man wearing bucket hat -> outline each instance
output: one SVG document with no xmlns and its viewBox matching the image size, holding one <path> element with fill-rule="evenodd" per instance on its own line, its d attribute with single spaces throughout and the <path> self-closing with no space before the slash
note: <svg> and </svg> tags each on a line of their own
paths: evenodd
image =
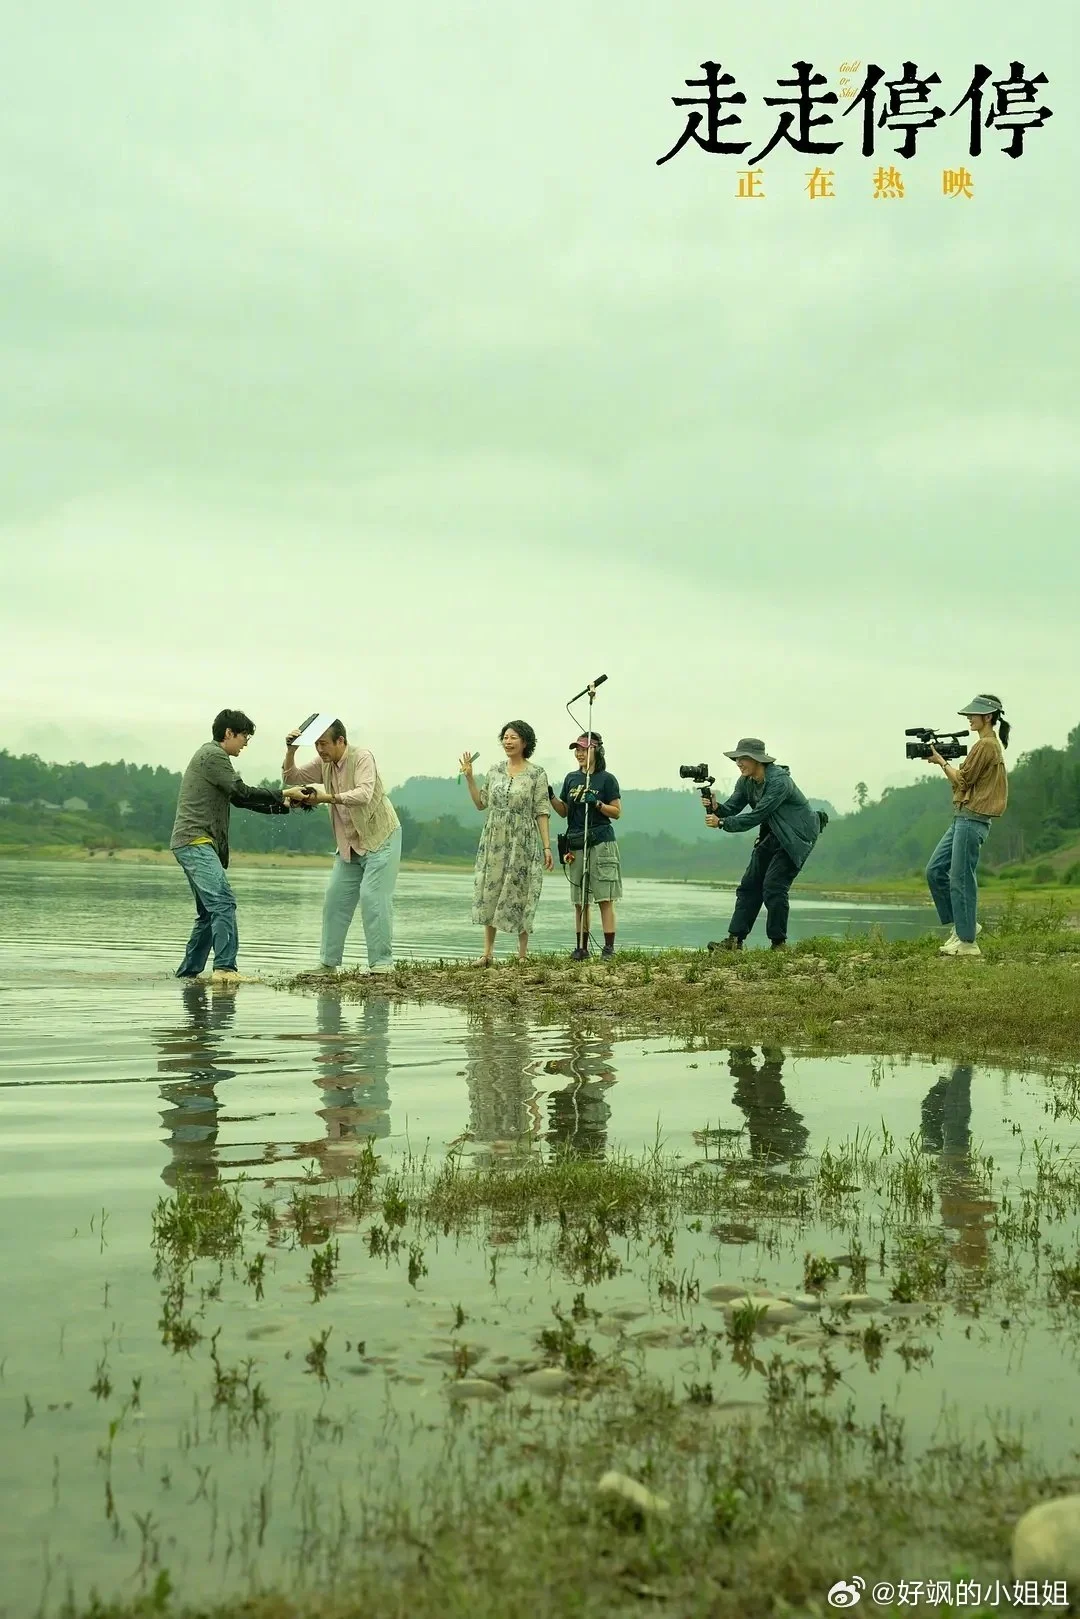
<svg viewBox="0 0 1080 1619">
<path fill-rule="evenodd" d="M 977 739 L 971 750 L 955 767 L 933 749 L 928 760 L 941 768 L 951 784 L 954 809 L 953 819 L 932 855 L 926 869 L 927 882 L 941 923 L 952 928 L 939 953 L 946 956 L 978 956 L 982 953 L 975 937 L 982 930 L 976 919 L 978 889 L 976 871 L 981 850 L 993 820 L 1001 815 L 1007 806 L 1008 788 L 1003 749 L 1008 746 L 1010 727 L 1004 717 L 1002 701 L 997 696 L 982 693 L 961 711 Z"/>
<path fill-rule="evenodd" d="M 779 766 L 760 738 L 744 737 L 724 755 L 736 763 L 740 777 L 730 798 L 721 804 L 711 799 L 706 824 L 731 833 L 760 828 L 747 868 L 739 885 L 726 939 L 710 942 L 708 948 L 741 949 L 764 904 L 767 919 L 766 930 L 773 950 L 786 945 L 791 884 L 812 850 L 828 817 L 812 808 L 784 766 Z"/>
</svg>

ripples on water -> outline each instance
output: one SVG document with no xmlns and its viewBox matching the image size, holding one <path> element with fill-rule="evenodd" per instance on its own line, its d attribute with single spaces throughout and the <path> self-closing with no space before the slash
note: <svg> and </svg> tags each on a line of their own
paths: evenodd
<svg viewBox="0 0 1080 1619">
<path fill-rule="evenodd" d="M 484 1243 L 447 1241 L 427 1250 L 418 1286 L 345 1232 L 335 1288 L 313 1303 L 304 1249 L 273 1251 L 263 1300 L 233 1275 L 203 1300 L 207 1336 L 189 1358 L 163 1349 L 149 1236 L 152 1206 L 185 1176 L 207 1184 L 248 1176 L 252 1198 L 276 1198 L 343 1179 L 369 1140 L 387 1157 L 460 1149 L 482 1162 L 563 1148 L 591 1156 L 663 1143 L 688 1161 L 701 1159 L 703 1133 L 776 1164 L 881 1126 L 949 1165 L 934 1218 L 974 1277 L 991 1267 L 995 1200 L 980 1178 L 976 1145 L 1006 1174 L 1018 1170 L 1022 1142 L 1047 1131 L 1052 1094 L 1041 1077 L 858 1058 L 798 1058 L 770 1049 L 681 1049 L 668 1040 L 612 1041 L 571 1028 L 536 1028 L 511 1007 L 481 1013 L 280 993 L 261 983 L 221 992 L 168 977 L 190 917 L 177 873 L 150 868 L 132 874 L 34 867 L 19 906 L 4 905 L 0 1103 L 0 1256 L 7 1302 L 0 1334 L 0 1550 L 11 1614 L 37 1603 L 48 1566 L 54 1582 L 128 1590 L 142 1546 L 135 1516 L 153 1513 L 163 1562 L 188 1596 L 287 1568 L 309 1541 L 315 1501 L 294 1490 L 296 1460 L 328 1491 L 378 1489 L 442 1442 L 441 1366 L 424 1359 L 452 1330 L 453 1306 L 464 1301 L 478 1339 L 509 1354 L 523 1354 L 567 1282 L 510 1251 L 496 1268 Z M 943 1390 L 965 1388 L 983 1410 L 1019 1409 L 1033 1428 L 1072 1445 L 1074 1364 L 1039 1331 L 973 1363 L 971 1341 L 960 1323 L 935 1345 L 935 1396 L 928 1406 L 915 1374 L 884 1371 L 885 1388 L 852 1371 L 852 1386 L 872 1404 L 894 1395 L 914 1429 L 928 1438 Z M 321 873 L 238 873 L 248 967 L 299 967 L 312 957 L 296 937 L 317 927 Z M 206 1339 L 218 1325 L 223 1359 L 255 1358 L 276 1409 L 290 1415 L 269 1448 L 241 1443 L 209 1405 Z M 677 1260 L 708 1280 L 768 1276 L 772 1286 L 798 1286 L 802 1257 L 763 1253 L 750 1226 L 713 1236 L 681 1232 Z M 423 883 L 409 873 L 399 914 L 406 953 L 444 954 L 463 891 L 457 876 Z M 715 896 L 651 885 L 652 926 L 696 904 L 701 928 L 714 931 Z M 590 1291 L 590 1304 L 651 1307 L 642 1279 L 627 1273 Z M 331 1327 L 330 1385 L 317 1385 L 304 1364 L 310 1344 Z M 248 1541 L 255 1499 L 274 1527 L 265 1545 Z M 0 897 L 10 902 L 24 872 L 0 876 Z M 1057 1122 L 1058 1144 L 1080 1143 L 1076 1124 Z M 553 942 L 566 917 L 549 906 Z M 113 1444 L 107 1425 L 129 1403 Z"/>
</svg>

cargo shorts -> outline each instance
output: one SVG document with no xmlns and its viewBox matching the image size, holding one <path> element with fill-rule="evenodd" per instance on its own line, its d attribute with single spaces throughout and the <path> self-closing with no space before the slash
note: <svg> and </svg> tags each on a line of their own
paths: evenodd
<svg viewBox="0 0 1080 1619">
<path fill-rule="evenodd" d="M 593 845 L 588 852 L 588 901 L 614 901 L 622 898 L 621 866 L 617 841 L 612 840 Z M 574 851 L 574 860 L 569 866 L 564 864 L 563 869 L 569 879 L 574 905 L 580 905 L 582 896 L 582 880 L 584 868 L 584 851 Z"/>
</svg>

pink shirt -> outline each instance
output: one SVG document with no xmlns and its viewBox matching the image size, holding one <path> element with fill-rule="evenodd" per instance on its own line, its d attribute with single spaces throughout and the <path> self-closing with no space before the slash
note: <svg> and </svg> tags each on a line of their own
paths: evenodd
<svg viewBox="0 0 1080 1619">
<path fill-rule="evenodd" d="M 337 850 L 342 859 L 348 861 L 353 850 L 360 856 L 368 852 L 360 845 L 356 831 L 344 810 L 347 805 L 366 805 L 372 798 L 376 782 L 376 762 L 370 750 L 357 749 L 351 781 L 347 779 L 349 757 L 347 751 L 339 763 L 330 765 L 331 792 L 342 801 L 329 806 Z M 324 765 L 317 757 L 312 763 L 301 767 L 293 766 L 282 771 L 286 785 L 322 784 Z"/>
</svg>

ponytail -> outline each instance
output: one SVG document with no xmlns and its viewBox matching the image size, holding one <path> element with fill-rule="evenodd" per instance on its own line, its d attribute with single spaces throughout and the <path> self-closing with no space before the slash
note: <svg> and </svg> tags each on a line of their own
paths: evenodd
<svg viewBox="0 0 1080 1619">
<path fill-rule="evenodd" d="M 997 727 L 999 739 L 1002 747 L 1007 749 L 1011 732 L 1011 727 L 1009 723 L 1004 717 L 1003 705 L 1001 699 L 991 694 L 980 694 L 981 699 L 994 705 L 994 711 L 991 715 L 990 722 L 992 727 Z"/>
</svg>

